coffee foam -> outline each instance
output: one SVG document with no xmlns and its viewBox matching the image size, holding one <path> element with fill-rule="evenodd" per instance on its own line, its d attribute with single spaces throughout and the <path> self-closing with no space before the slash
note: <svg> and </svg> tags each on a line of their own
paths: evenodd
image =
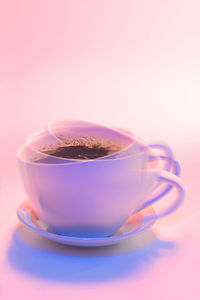
<svg viewBox="0 0 200 300">
<path fill-rule="evenodd" d="M 109 138 L 101 137 L 90 137 L 86 136 L 78 137 L 66 137 L 64 139 L 62 135 L 62 141 L 61 143 L 47 144 L 43 145 L 39 150 L 41 152 L 50 155 L 56 151 L 61 147 L 67 147 L 74 146 L 72 147 L 79 146 L 83 146 L 89 148 L 104 148 L 108 150 L 108 154 L 107 155 L 117 152 L 124 148 L 127 144 L 117 141 L 115 141 Z"/>
</svg>

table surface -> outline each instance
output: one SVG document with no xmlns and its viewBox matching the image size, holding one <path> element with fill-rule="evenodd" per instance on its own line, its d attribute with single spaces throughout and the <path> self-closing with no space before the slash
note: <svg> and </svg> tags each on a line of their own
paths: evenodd
<svg viewBox="0 0 200 300">
<path fill-rule="evenodd" d="M 199 0 L 135 1 L 124 0 L 98 1 L 57 1 L 48 0 L 24 1 L 6 0 L 0 4 L 1 39 L 0 56 L 0 138 L 1 142 L 0 171 L 0 300 L 27 299 L 93 299 L 116 299 L 133 298 L 139 300 L 200 299 L 200 203 L 199 199 L 200 139 L 200 90 L 199 77 L 200 21 L 199 14 L 200 4 Z M 18 172 L 16 160 L 16 150 L 24 142 L 27 135 L 42 128 L 49 121 L 62 117 L 93 121 L 108 126 L 115 126 L 129 129 L 137 136 L 142 136 L 147 142 L 161 139 L 171 146 L 181 163 L 182 169 L 182 178 L 186 192 L 185 200 L 182 206 L 173 214 L 156 222 L 151 229 L 135 237 L 113 246 L 97 248 L 79 248 L 60 245 L 47 240 L 21 225 L 16 216 L 16 209 L 26 198 Z M 173 192 L 166 201 L 175 196 Z"/>
</svg>

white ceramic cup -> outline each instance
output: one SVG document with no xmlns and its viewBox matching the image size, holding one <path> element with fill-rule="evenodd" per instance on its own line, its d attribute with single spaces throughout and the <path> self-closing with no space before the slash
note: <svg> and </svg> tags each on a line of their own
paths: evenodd
<svg viewBox="0 0 200 300">
<path fill-rule="evenodd" d="M 57 233 L 70 236 L 89 237 L 99 237 L 108 236 L 116 232 L 130 215 L 147 206 L 152 204 L 160 198 L 160 194 L 146 199 L 157 181 L 170 184 L 178 190 L 178 195 L 166 210 L 159 215 L 162 216 L 169 214 L 179 206 L 183 199 L 183 189 L 178 177 L 166 171 L 156 169 L 148 170 L 144 164 L 144 157 L 146 153 L 142 152 L 124 157 L 100 160 L 80 161 L 73 163 L 52 164 L 34 163 L 27 160 L 24 156 L 24 152 L 26 152 L 27 145 L 26 144 L 19 148 L 17 153 L 22 180 L 30 202 L 38 217 Z"/>
</svg>

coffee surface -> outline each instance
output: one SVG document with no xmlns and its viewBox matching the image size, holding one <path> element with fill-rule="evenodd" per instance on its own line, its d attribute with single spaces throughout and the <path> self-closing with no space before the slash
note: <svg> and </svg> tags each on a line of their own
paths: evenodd
<svg viewBox="0 0 200 300">
<path fill-rule="evenodd" d="M 78 146 L 66 146 L 60 147 L 55 150 L 55 152 L 45 153 L 53 156 L 62 158 L 75 159 L 79 159 L 83 160 L 88 159 L 94 159 L 108 155 L 110 151 L 108 150 L 110 149 L 98 146 L 95 146 L 90 148 L 85 146 L 80 146 L 76 145 Z"/>
<path fill-rule="evenodd" d="M 107 156 L 119 151 L 125 146 L 118 142 L 111 140 L 112 139 L 89 137 L 77 137 L 79 138 L 74 138 L 63 140 L 62 144 L 56 145 L 47 145 L 41 148 L 40 152 L 51 156 L 68 159 L 89 160 L 95 159 Z"/>
</svg>

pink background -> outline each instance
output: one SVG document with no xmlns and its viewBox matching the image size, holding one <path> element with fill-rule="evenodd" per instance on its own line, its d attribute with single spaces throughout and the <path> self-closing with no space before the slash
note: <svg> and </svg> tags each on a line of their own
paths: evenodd
<svg viewBox="0 0 200 300">
<path fill-rule="evenodd" d="M 0 243 L 0 298 L 4 300 L 17 299 L 42 299 L 42 297 L 65 299 L 123 299 L 127 296 L 139 299 L 200 299 L 199 275 L 200 271 L 200 207 L 199 198 L 200 104 L 199 60 L 200 56 L 200 5 L 198 0 L 136 1 L 87 1 L 37 1 L 8 0 L 0 2 L 0 95 L 1 107 L 0 114 L 1 138 Z M 130 129 L 136 136 L 142 136 L 148 143 L 157 140 L 166 141 L 173 149 L 182 165 L 182 176 L 186 191 L 186 198 L 183 206 L 171 216 L 157 222 L 152 229 L 135 238 L 113 247 L 94 249 L 79 249 L 55 244 L 41 238 L 18 223 L 16 215 L 16 208 L 26 197 L 19 178 L 15 153 L 27 136 L 57 118 L 75 118 L 97 122 L 109 126 L 119 126 Z"/>
</svg>

